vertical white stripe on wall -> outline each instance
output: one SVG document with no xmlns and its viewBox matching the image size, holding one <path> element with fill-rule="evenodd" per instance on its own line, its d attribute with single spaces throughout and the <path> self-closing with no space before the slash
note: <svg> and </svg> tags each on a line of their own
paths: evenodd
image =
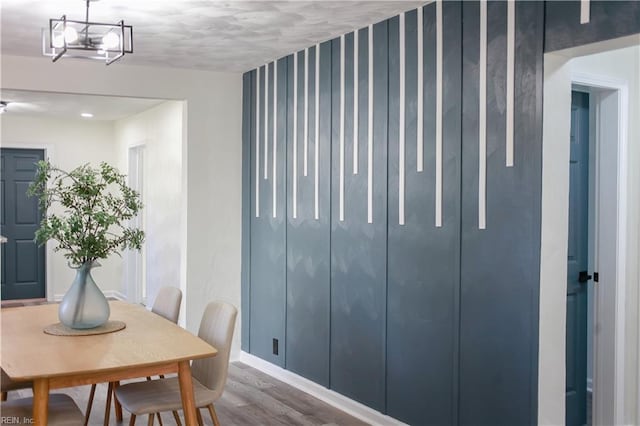
<svg viewBox="0 0 640 426">
<path fill-rule="evenodd" d="M 513 167 L 514 163 L 514 104 L 515 82 L 515 0 L 507 0 L 507 60 L 506 115 L 506 136 L 505 140 L 506 146 L 506 167 Z"/>
<path fill-rule="evenodd" d="M 277 68 L 277 60 L 274 61 L 273 82 L 273 93 L 274 91 L 273 100 L 273 171 L 272 169 L 273 177 L 272 181 L 273 189 L 273 217 L 276 218 L 277 216 L 277 174 L 276 176 L 277 170 L 277 75 L 278 77 Z"/>
<path fill-rule="evenodd" d="M 367 138 L 368 142 L 367 147 L 367 180 L 368 184 L 367 191 L 367 223 L 373 223 L 373 173 L 372 169 L 373 163 L 373 117 L 374 119 L 373 108 L 374 95 L 373 86 L 374 82 L 373 59 L 373 25 L 369 25 L 368 30 L 368 121 L 367 125 L 368 131 Z"/>
<path fill-rule="evenodd" d="M 339 157 L 340 166 L 339 175 L 339 220 L 344 222 L 344 174 L 345 166 L 344 162 L 345 150 L 345 74 L 345 37 L 343 34 L 340 38 L 340 108 L 339 112 L 340 116 L 339 129 L 339 144 L 340 148 Z"/>
<path fill-rule="evenodd" d="M 399 225 L 405 225 L 405 134 L 405 46 L 405 13 L 401 13 L 399 17 L 399 126 L 398 153 L 399 157 L 398 196 L 399 204 L 398 209 Z"/>
<path fill-rule="evenodd" d="M 442 227 L 442 146 L 443 132 L 442 125 L 443 115 L 442 111 L 443 105 L 443 87 L 442 89 L 443 79 L 443 5 L 442 0 L 437 0 L 436 5 L 436 132 L 435 191 L 435 227 Z"/>
<path fill-rule="evenodd" d="M 268 179 L 268 126 L 268 122 L 269 96 L 269 64 L 265 64 L 265 71 L 264 104 L 265 105 L 264 110 L 264 180 Z"/>
<path fill-rule="evenodd" d="M 292 199 L 292 215 L 295 220 L 297 217 L 297 147 L 297 100 L 298 76 L 298 56 L 297 52 L 294 52 L 293 59 L 294 62 L 293 67 L 293 140 L 292 171 L 293 177 L 292 188 L 293 192 Z"/>
<path fill-rule="evenodd" d="M 304 162 L 303 169 L 304 176 L 308 176 L 308 113 L 309 109 L 308 100 L 308 76 L 309 72 L 308 67 L 309 49 L 305 47 L 304 72 L 304 133 L 303 137 L 304 145 Z"/>
<path fill-rule="evenodd" d="M 423 50 L 423 7 L 419 7 L 417 11 L 417 141 L 417 172 L 422 172 L 424 169 L 424 156 L 423 152 L 424 142 L 423 128 L 424 120 L 423 105 L 424 101 L 423 96 L 424 78 L 423 65 L 424 67 Z"/>
<path fill-rule="evenodd" d="M 315 219 L 319 221 L 319 145 L 319 123 L 320 111 L 319 104 L 320 92 L 319 88 L 320 80 L 319 74 L 320 68 L 320 44 L 316 44 L 315 83 L 315 129 L 314 152 L 314 201 Z"/>
<path fill-rule="evenodd" d="M 590 0 L 581 0 L 580 3 L 580 23 L 583 24 L 589 23 L 590 19 Z"/>
<path fill-rule="evenodd" d="M 479 67 L 479 123 L 478 127 L 479 149 L 479 153 L 478 157 L 479 161 L 478 192 L 478 225 L 479 229 L 486 229 L 486 127 L 486 91 L 487 57 L 487 4 L 486 0 L 480 0 L 480 44 Z"/>
<path fill-rule="evenodd" d="M 255 165 L 256 169 L 255 170 L 255 213 L 256 217 L 259 217 L 260 205 L 260 196 L 259 198 L 260 190 L 259 191 L 260 184 L 260 180 L 259 176 L 260 168 L 260 104 L 261 101 L 260 96 L 260 66 L 257 69 L 257 81 L 256 85 L 257 89 L 256 108 L 256 117 L 255 150 L 256 154 Z"/>
<path fill-rule="evenodd" d="M 353 83 L 354 87 L 353 92 L 353 146 L 353 174 L 358 174 L 359 150 L 359 130 L 358 109 L 359 87 L 358 68 L 359 70 L 359 45 L 359 32 L 357 29 L 354 33 L 353 66 Z"/>
</svg>

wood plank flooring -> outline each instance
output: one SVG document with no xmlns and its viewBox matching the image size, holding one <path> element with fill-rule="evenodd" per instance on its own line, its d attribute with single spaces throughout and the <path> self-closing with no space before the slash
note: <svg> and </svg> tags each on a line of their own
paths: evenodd
<svg viewBox="0 0 640 426">
<path fill-rule="evenodd" d="M 239 362 L 232 362 L 230 366 L 228 379 L 223 396 L 215 405 L 218 416 L 223 426 L 246 426 L 259 425 L 292 426 L 296 425 L 305 426 L 358 426 L 367 424 L 354 417 L 260 371 Z M 105 411 L 106 385 L 100 384 L 97 388 L 89 425 L 102 425 Z M 66 393 L 73 397 L 84 413 L 89 393 L 89 385 L 80 387 L 58 390 L 54 392 Z M 163 425 L 177 425 L 171 413 L 162 413 Z M 9 399 L 32 395 L 30 390 L 9 392 Z M 123 423 L 116 422 L 112 407 L 110 425 L 129 424 L 129 414 L 125 412 Z M 206 410 L 202 410 L 202 416 L 206 425 L 213 425 Z M 136 424 L 142 425 L 147 423 L 147 418 L 144 416 L 137 419 Z"/>
</svg>

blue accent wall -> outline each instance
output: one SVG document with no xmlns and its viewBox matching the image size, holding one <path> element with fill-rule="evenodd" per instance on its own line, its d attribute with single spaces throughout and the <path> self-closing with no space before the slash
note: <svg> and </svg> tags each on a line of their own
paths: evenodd
<svg viewBox="0 0 640 426">
<path fill-rule="evenodd" d="M 506 67 L 506 2 L 488 2 L 487 69 L 487 229 L 478 229 L 478 116 L 479 4 L 474 2 L 463 2 L 463 37 L 462 184 L 460 336 L 460 424 L 518 425 L 531 423 L 537 416 L 537 372 L 541 173 L 542 51 L 542 3 L 520 2 L 516 10 L 515 104 L 514 167 L 505 167 Z"/>
<path fill-rule="evenodd" d="M 545 53 L 591 43 L 640 33 L 640 2 L 636 0 L 593 0 L 589 1 L 590 15 L 589 23 L 580 24 L 580 0 L 575 0 L 545 1 L 545 26 L 544 49 Z"/>
<path fill-rule="evenodd" d="M 274 63 L 267 65 L 270 84 L 265 86 L 266 75 L 264 68 L 261 77 L 260 88 L 261 110 L 264 111 L 266 100 L 267 108 L 267 121 L 263 117 L 259 125 L 252 134 L 264 136 L 266 127 L 268 154 L 265 163 L 260 156 L 258 183 L 260 188 L 256 189 L 255 168 L 251 167 L 251 201 L 255 203 L 255 191 L 259 190 L 259 217 L 256 217 L 256 206 L 252 203 L 250 230 L 250 272 L 251 280 L 247 292 L 249 299 L 249 328 L 250 340 L 249 344 L 251 353 L 282 367 L 285 367 L 285 357 L 286 287 L 286 261 L 287 245 L 285 216 L 286 212 L 286 146 L 282 143 L 274 143 L 274 90 L 273 77 Z M 278 66 L 277 80 L 276 137 L 280 140 L 286 140 L 287 132 L 287 69 L 288 58 L 277 60 Z M 273 338 L 279 341 L 279 350 L 276 356 L 272 350 Z M 255 138 L 251 146 L 252 158 L 256 158 Z M 272 194 L 275 180 L 275 200 Z M 277 212 L 273 217 L 274 203 Z M 260 149 L 264 150 L 262 139 Z"/>
<path fill-rule="evenodd" d="M 435 173 L 436 41 L 436 6 L 433 2 L 423 9 L 424 97 L 425 103 L 423 117 L 417 117 L 417 11 L 408 12 L 405 19 L 406 75 L 406 122 L 405 170 L 406 182 L 405 225 L 399 225 L 398 203 L 399 151 L 399 21 L 397 17 L 390 20 L 389 45 L 389 168 L 388 189 L 389 195 L 387 313 L 387 413 L 412 424 L 455 424 L 457 417 L 458 314 L 460 269 L 460 198 L 461 152 L 460 122 L 461 116 L 461 48 L 459 27 L 461 3 L 445 3 L 443 10 L 443 227 L 435 227 Z M 417 119 L 424 119 L 424 172 L 417 172 Z"/>
<path fill-rule="evenodd" d="M 479 229 L 479 125 L 480 3 L 448 1 L 442 3 L 442 227 L 436 226 L 436 69 L 437 3 L 405 13 L 405 153 L 400 157 L 400 17 L 394 17 L 373 25 L 373 50 L 369 52 L 369 28 L 358 29 L 358 74 L 354 79 L 354 32 L 344 37 L 344 154 L 341 150 L 341 39 L 337 38 L 278 60 L 276 137 L 273 141 L 274 62 L 244 75 L 243 140 L 243 218 L 242 349 L 407 423 L 419 425 L 537 424 L 538 328 L 542 146 L 542 100 L 543 52 L 639 32 L 638 2 L 592 2 L 590 24 L 580 24 L 579 2 L 516 2 L 515 50 L 514 167 L 506 167 L 507 2 L 487 2 L 487 86 L 486 229 Z M 423 115 L 418 117 L 417 34 L 419 10 L 423 15 Z M 368 160 L 369 53 L 373 55 L 373 111 L 371 167 Z M 304 174 L 305 53 L 308 57 L 308 174 Z M 424 171 L 417 172 L 417 122 L 424 125 Z M 318 141 L 315 136 L 316 60 L 320 52 Z M 401 162 L 404 160 L 405 224 L 399 218 Z M 368 222 L 368 171 L 372 171 L 372 220 Z M 358 125 L 358 174 L 354 173 L 354 125 Z M 344 170 L 344 221 L 340 217 L 341 171 Z M 294 101 L 294 71 L 297 67 L 297 87 Z M 274 339 L 278 340 L 278 354 L 274 354 Z M 261 203 L 256 217 L 256 194 Z M 358 121 L 352 114 L 357 101 Z M 318 175 L 316 218 L 316 167 Z M 297 210 L 294 218 L 294 185 Z M 354 82 L 360 90 L 354 97 Z"/>
<path fill-rule="evenodd" d="M 242 171 L 242 244 L 241 295 L 241 311 L 242 315 L 241 328 L 241 346 L 243 350 L 250 352 L 250 317 L 251 247 L 250 223 L 253 210 L 251 196 L 252 192 L 252 173 L 247 164 L 251 156 L 251 141 L 254 140 L 255 123 L 255 97 L 256 87 L 254 79 L 249 73 L 244 73 L 243 82 L 242 136 L 243 140 L 242 145 L 243 166 Z"/>
<path fill-rule="evenodd" d="M 345 113 L 345 144 L 344 221 L 339 221 L 339 175 L 340 39 L 332 40 L 332 81 L 331 92 L 332 130 L 331 267 L 331 325 L 330 384 L 332 389 L 381 411 L 385 408 L 386 261 L 387 202 L 386 168 L 387 162 L 387 118 L 388 112 L 387 89 L 388 21 L 374 25 L 373 42 L 374 85 L 373 168 L 374 173 L 373 192 L 373 223 L 367 223 L 367 209 L 366 162 L 362 162 L 363 172 L 356 175 L 352 174 L 353 150 L 352 129 L 353 121 L 350 112 Z M 353 76 L 353 37 L 345 39 L 345 95 L 352 92 Z M 345 96 L 345 111 L 353 111 L 353 96 Z"/>
<path fill-rule="evenodd" d="M 298 170 L 297 197 L 298 201 L 297 218 L 293 218 L 293 208 L 289 204 L 287 211 L 287 336 L 286 346 L 287 360 L 286 368 L 325 386 L 329 386 L 330 322 L 330 239 L 330 158 L 331 148 L 329 143 L 318 143 L 315 139 L 315 70 L 316 46 L 310 49 L 309 90 L 308 141 L 308 168 L 306 177 L 304 173 L 303 141 L 304 137 L 304 55 L 298 55 L 297 115 L 300 119 L 297 128 L 298 149 L 296 162 Z M 320 99 L 320 123 L 319 140 L 330 141 L 331 121 L 331 98 L 323 95 Z M 331 60 L 326 60 L 320 64 L 319 82 L 324 92 L 331 86 Z M 319 219 L 315 220 L 315 173 L 316 161 L 318 162 L 319 192 Z M 289 78 L 289 116 L 293 118 L 293 78 Z M 330 58 L 331 43 L 323 43 L 320 47 L 322 57 Z M 289 172 L 287 186 L 289 195 L 293 193 L 293 173 Z M 288 143 L 288 165 L 293 162 L 293 144 Z M 289 56 L 290 72 L 293 77 L 293 56 Z M 314 155 L 317 143 L 319 158 Z M 289 131 L 293 132 L 292 119 Z"/>
</svg>

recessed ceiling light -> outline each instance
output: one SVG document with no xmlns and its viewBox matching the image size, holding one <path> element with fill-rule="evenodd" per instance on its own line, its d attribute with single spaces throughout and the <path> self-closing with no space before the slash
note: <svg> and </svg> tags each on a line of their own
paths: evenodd
<svg viewBox="0 0 640 426">
<path fill-rule="evenodd" d="M 81 116 L 85 118 L 92 118 L 93 116 L 93 114 L 89 113 L 81 113 Z"/>
</svg>

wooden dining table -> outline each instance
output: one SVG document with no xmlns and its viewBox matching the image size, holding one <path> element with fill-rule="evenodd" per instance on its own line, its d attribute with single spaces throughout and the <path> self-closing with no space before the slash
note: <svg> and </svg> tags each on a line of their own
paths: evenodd
<svg viewBox="0 0 640 426">
<path fill-rule="evenodd" d="M 98 383 L 116 383 L 123 380 L 174 373 L 178 374 L 185 421 L 188 426 L 197 425 L 197 420 L 190 364 L 191 360 L 216 356 L 217 350 L 203 340 L 169 321 L 140 306 L 121 301 L 111 301 L 111 320 L 123 321 L 126 325 L 124 329 L 111 333 L 86 336 L 61 336 L 45 334 L 43 328 L 58 321 L 58 304 L 51 304 L 1 309 L 0 366 L 13 381 L 33 381 L 33 408 L 34 424 L 43 426 L 47 424 L 49 390 Z"/>
</svg>

